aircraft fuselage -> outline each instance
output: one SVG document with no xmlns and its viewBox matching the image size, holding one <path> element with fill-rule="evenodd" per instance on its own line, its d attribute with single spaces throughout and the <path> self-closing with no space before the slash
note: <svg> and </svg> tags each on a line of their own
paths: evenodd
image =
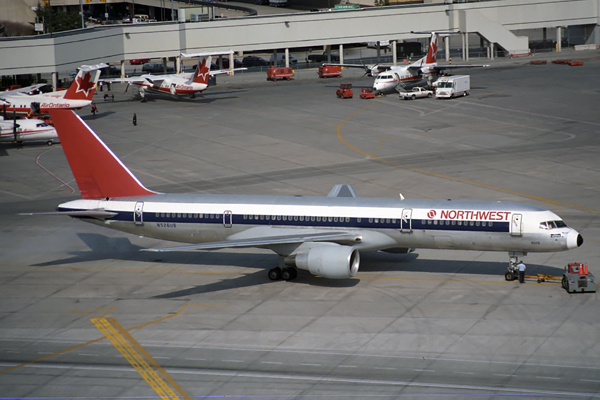
<svg viewBox="0 0 600 400">
<path fill-rule="evenodd" d="M 183 194 L 159 194 L 155 195 L 109 200 L 77 200 L 59 205 L 59 211 L 102 210 L 115 213 L 114 217 L 106 219 L 84 218 L 88 221 L 133 234 L 178 242 L 197 243 L 233 240 L 247 237 L 276 235 L 321 233 L 336 231 L 350 232 L 359 238 L 351 246 L 362 251 L 372 251 L 396 248 L 417 248 L 525 252 L 546 252 L 567 250 L 578 247 L 583 242 L 579 233 L 562 222 L 561 218 L 549 210 L 525 204 L 508 202 L 384 199 L 364 198 L 249 196 Z M 265 246 L 285 255 L 293 254 L 294 247 Z"/>
</svg>

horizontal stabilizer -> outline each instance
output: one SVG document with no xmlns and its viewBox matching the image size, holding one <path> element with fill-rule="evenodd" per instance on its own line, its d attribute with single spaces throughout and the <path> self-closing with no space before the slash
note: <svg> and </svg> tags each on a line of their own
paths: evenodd
<svg viewBox="0 0 600 400">
<path fill-rule="evenodd" d="M 327 196 L 328 197 L 348 197 L 357 198 L 358 196 L 355 191 L 352 185 L 342 184 L 337 184 L 339 185 L 335 185 Z"/>
<path fill-rule="evenodd" d="M 228 248 L 259 247 L 268 247 L 274 245 L 310 242 L 358 243 L 363 240 L 360 235 L 343 232 L 325 232 L 319 233 L 282 236 L 273 236 L 243 239 L 229 240 L 222 241 L 179 246 L 164 248 L 143 249 L 142 251 L 162 252 L 183 251 L 208 250 L 214 250 Z"/>
<path fill-rule="evenodd" d="M 118 214 L 114 212 L 110 212 L 102 210 L 86 210 L 82 211 L 60 211 L 50 212 L 28 213 L 21 213 L 17 215 L 25 215 L 29 216 L 38 215 L 59 215 L 63 216 L 65 215 L 77 218 L 90 218 L 105 219 L 112 218 Z"/>
</svg>

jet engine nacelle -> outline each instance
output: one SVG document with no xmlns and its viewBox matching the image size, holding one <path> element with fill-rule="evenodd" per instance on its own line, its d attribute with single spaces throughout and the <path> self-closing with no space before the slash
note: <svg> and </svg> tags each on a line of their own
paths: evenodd
<svg viewBox="0 0 600 400">
<path fill-rule="evenodd" d="M 320 276 L 331 279 L 345 279 L 355 276 L 359 268 L 360 260 L 360 255 L 358 250 L 352 247 L 332 244 L 330 245 L 324 245 L 311 248 L 307 252 L 296 255 L 295 260 L 296 267 L 301 269 L 308 270 L 311 274 Z"/>
</svg>

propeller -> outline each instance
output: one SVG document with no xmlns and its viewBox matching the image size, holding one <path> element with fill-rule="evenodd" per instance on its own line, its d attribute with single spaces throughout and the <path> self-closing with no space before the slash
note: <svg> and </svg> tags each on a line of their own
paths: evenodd
<svg viewBox="0 0 600 400">
<path fill-rule="evenodd" d="M 16 110 L 13 110 L 13 129 L 14 141 L 17 142 L 17 129 L 16 114 Z"/>
</svg>

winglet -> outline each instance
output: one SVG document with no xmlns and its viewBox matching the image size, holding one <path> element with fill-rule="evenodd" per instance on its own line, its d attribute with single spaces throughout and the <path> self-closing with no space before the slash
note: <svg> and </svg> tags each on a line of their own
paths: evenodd
<svg viewBox="0 0 600 400">
<path fill-rule="evenodd" d="M 85 199 L 109 198 L 131 196 L 152 195 L 157 193 L 145 188 L 129 170 L 77 114 L 70 110 L 50 109 L 49 113 L 56 129 L 61 143 L 70 166 L 82 196 Z"/>
<path fill-rule="evenodd" d="M 200 58 L 197 67 L 192 79 L 194 83 L 199 83 L 208 85 L 209 78 L 210 74 L 210 68 L 212 59 L 211 55 L 207 57 Z"/>
</svg>

